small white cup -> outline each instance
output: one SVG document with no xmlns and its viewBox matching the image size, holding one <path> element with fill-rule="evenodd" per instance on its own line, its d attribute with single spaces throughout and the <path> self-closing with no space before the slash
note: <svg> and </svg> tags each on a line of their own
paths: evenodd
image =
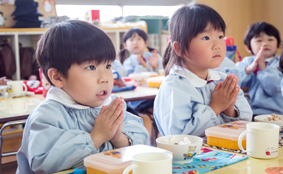
<svg viewBox="0 0 283 174">
<path fill-rule="evenodd" d="M 8 88 L 8 92 L 9 96 L 15 97 L 22 96 L 23 96 L 24 93 L 22 92 L 25 92 L 26 94 L 27 90 L 27 86 L 22 82 L 24 81 L 8 81 L 7 84 Z M 23 89 L 24 86 L 24 90 Z"/>
<path fill-rule="evenodd" d="M 172 174 L 172 161 L 173 157 L 172 154 L 168 153 L 152 152 L 148 152 L 146 153 L 142 153 L 134 155 L 132 159 L 132 165 L 128 166 L 124 171 L 123 174 L 127 174 L 132 170 L 133 172 L 131 173 L 136 174 L 156 174 L 160 173 L 165 174 Z"/>
<path fill-rule="evenodd" d="M 254 122 L 246 124 L 247 130 L 241 133 L 238 139 L 238 145 L 241 150 L 248 153 L 246 154 L 252 157 L 268 159 L 277 157 L 278 155 L 279 134 L 280 126 L 276 125 L 276 124 L 260 122 Z M 243 138 L 247 133 L 246 142 L 246 150 L 244 150 L 241 143 Z"/>
</svg>

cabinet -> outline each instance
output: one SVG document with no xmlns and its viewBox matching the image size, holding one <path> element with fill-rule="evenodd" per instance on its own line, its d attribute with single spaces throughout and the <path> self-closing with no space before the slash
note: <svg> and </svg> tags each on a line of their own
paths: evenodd
<svg viewBox="0 0 283 174">
<path fill-rule="evenodd" d="M 6 37 L 9 41 L 9 43 L 13 50 L 15 54 L 16 64 L 16 72 L 13 76 L 13 80 L 20 80 L 20 62 L 19 47 L 19 43 L 21 43 L 23 48 L 24 47 L 28 47 L 32 46 L 35 47 L 38 39 L 40 35 L 44 33 L 47 29 L 45 28 L 19 28 L 21 29 L 15 28 L 0 28 L 0 40 Z M 147 31 L 147 26 L 145 22 L 139 22 L 137 23 L 113 24 L 108 24 L 110 23 L 105 24 L 101 24 L 102 28 L 109 36 L 112 41 L 117 52 L 117 53 L 120 51 L 122 43 L 122 38 L 124 33 L 128 30 L 133 27 L 139 27 Z"/>
</svg>

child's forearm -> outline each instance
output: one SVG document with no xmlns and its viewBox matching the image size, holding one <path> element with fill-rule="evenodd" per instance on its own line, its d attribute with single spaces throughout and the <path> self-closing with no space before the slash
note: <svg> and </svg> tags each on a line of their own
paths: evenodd
<svg viewBox="0 0 283 174">
<path fill-rule="evenodd" d="M 247 66 L 245 69 L 246 74 L 249 75 L 252 71 L 252 70 L 251 66 Z"/>
<path fill-rule="evenodd" d="M 146 61 L 145 63 L 144 61 L 142 64 L 146 70 L 148 68 L 147 65 Z"/>
<path fill-rule="evenodd" d="M 235 117 L 233 118 L 238 117 L 237 111 L 233 108 L 235 107 L 232 107 L 230 108 L 225 111 L 224 110 L 224 114 L 230 117 Z"/>
<path fill-rule="evenodd" d="M 96 136 L 95 137 L 93 132 L 91 132 L 90 135 L 94 145 L 97 150 L 103 143 L 104 143 L 102 137 L 101 139 L 98 135 Z"/>
<path fill-rule="evenodd" d="M 111 141 L 111 142 L 115 147 L 119 148 L 129 146 L 130 144 L 128 137 L 123 133 L 122 133 L 119 138 L 119 139 L 114 142 L 115 141 Z"/>
</svg>

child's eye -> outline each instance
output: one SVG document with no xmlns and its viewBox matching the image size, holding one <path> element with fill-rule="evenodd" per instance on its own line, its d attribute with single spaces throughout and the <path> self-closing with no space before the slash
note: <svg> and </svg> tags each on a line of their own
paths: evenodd
<svg viewBox="0 0 283 174">
<path fill-rule="evenodd" d="M 219 35 L 219 39 L 223 39 L 225 37 L 221 35 L 220 37 Z"/>
<path fill-rule="evenodd" d="M 269 39 L 269 41 L 273 41 L 275 39 Z"/>
<path fill-rule="evenodd" d="M 112 65 L 110 64 L 106 65 L 107 70 L 108 69 L 111 69 Z"/>
<path fill-rule="evenodd" d="M 95 70 L 96 69 L 95 66 L 91 65 L 87 67 L 86 68 L 86 69 L 91 70 Z"/>
<path fill-rule="evenodd" d="M 209 40 L 209 38 L 210 37 L 206 36 L 201 39 L 205 40 Z"/>
<path fill-rule="evenodd" d="M 261 40 L 256 40 L 256 42 L 261 42 Z"/>
</svg>

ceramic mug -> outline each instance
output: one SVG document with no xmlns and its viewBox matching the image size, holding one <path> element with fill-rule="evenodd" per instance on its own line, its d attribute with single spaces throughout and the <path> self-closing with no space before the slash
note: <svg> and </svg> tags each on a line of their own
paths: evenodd
<svg viewBox="0 0 283 174">
<path fill-rule="evenodd" d="M 7 86 L 5 85 L 0 85 L 0 96 L 4 96 L 4 95 L 7 91 Z"/>
<path fill-rule="evenodd" d="M 145 153 L 142 153 L 134 155 L 132 159 L 132 165 L 128 166 L 124 171 L 123 174 L 127 174 L 132 170 L 133 172 L 131 173 L 136 174 L 155 174 L 159 173 L 166 174 L 172 174 L 172 161 L 173 157 L 172 154 L 168 153 L 156 152 L 149 152 Z"/>
<path fill-rule="evenodd" d="M 25 92 L 26 94 L 27 90 L 27 86 L 22 82 L 24 81 L 8 81 L 7 84 L 8 88 L 8 92 L 9 96 L 15 97 L 22 96 L 23 96 L 24 93 L 22 92 Z M 24 86 L 24 90 L 23 89 Z"/>
<path fill-rule="evenodd" d="M 238 139 L 238 145 L 241 150 L 248 153 L 246 154 L 248 155 L 257 158 L 266 158 L 264 159 L 274 158 L 278 156 L 278 155 L 279 134 L 280 126 L 276 125 L 276 124 L 260 122 L 253 122 L 251 123 L 246 124 L 247 129 L 243 132 L 240 135 Z M 245 135 L 247 136 L 246 139 L 246 150 L 243 149 L 242 144 L 242 140 Z"/>
</svg>

